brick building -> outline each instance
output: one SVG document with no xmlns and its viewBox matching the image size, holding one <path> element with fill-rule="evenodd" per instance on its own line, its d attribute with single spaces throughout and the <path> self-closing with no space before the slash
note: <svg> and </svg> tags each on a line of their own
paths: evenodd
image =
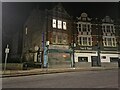
<svg viewBox="0 0 120 90">
<path fill-rule="evenodd" d="M 41 58 L 44 64 L 45 60 L 44 55 L 45 54 L 46 42 L 49 42 L 49 46 L 46 48 L 49 49 L 49 50 L 46 57 L 48 57 L 48 61 L 46 61 L 50 66 L 59 64 L 63 65 L 64 64 L 68 65 L 69 68 L 71 64 L 71 55 L 69 52 L 69 45 L 71 44 L 72 40 L 72 30 L 73 26 L 72 24 L 72 20 L 71 16 L 67 13 L 61 4 L 60 2 L 59 4 L 54 7 L 53 9 L 49 10 L 43 10 L 43 11 L 38 8 L 33 10 L 31 14 L 27 20 L 24 26 L 23 41 L 23 56 L 26 60 L 31 61 L 37 62 L 40 60 L 35 59 L 35 54 L 38 48 L 40 48 L 41 56 Z M 35 49 L 36 46 L 36 51 Z"/>
</svg>

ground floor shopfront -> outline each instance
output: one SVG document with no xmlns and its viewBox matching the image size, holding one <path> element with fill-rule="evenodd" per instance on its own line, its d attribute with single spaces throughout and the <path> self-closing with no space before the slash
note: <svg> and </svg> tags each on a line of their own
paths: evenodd
<svg viewBox="0 0 120 90">
<path fill-rule="evenodd" d="M 99 65 L 98 56 L 98 52 L 96 51 L 90 51 L 80 50 L 76 50 L 74 54 L 76 55 L 74 55 L 75 57 L 75 62 L 77 67 L 90 67 L 99 66 L 98 63 Z M 100 66 L 105 67 L 118 67 L 118 61 L 119 53 L 116 51 L 102 51 L 99 53 L 100 61 Z"/>
</svg>

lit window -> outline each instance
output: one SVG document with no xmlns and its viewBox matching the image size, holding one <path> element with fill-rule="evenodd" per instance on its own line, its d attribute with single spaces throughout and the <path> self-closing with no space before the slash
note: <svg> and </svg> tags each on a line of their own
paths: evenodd
<svg viewBox="0 0 120 90">
<path fill-rule="evenodd" d="M 56 29 L 56 19 L 53 19 L 52 25 L 54 29 L 55 27 Z"/>
<path fill-rule="evenodd" d="M 63 22 L 63 29 L 66 30 L 66 22 Z"/>
<path fill-rule="evenodd" d="M 58 20 L 58 29 L 62 29 L 62 21 Z"/>
</svg>

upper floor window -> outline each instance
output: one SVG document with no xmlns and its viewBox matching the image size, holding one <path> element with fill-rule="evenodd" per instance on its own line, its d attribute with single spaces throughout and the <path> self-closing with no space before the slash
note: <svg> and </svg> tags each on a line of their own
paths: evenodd
<svg viewBox="0 0 120 90">
<path fill-rule="evenodd" d="M 115 27 L 111 26 L 111 32 L 114 33 L 114 28 Z"/>
<path fill-rule="evenodd" d="M 58 35 L 58 43 L 61 44 L 62 44 L 62 35 Z"/>
<path fill-rule="evenodd" d="M 108 26 L 106 28 L 108 33 L 109 31 L 110 33 L 110 26 Z"/>
<path fill-rule="evenodd" d="M 84 32 L 86 32 L 87 28 L 86 30 L 86 24 L 84 24 L 82 25 L 83 31 Z"/>
<path fill-rule="evenodd" d="M 55 28 L 56 28 L 56 19 L 53 19 L 52 23 L 52 27 Z"/>
<path fill-rule="evenodd" d="M 58 29 L 62 29 L 62 21 L 60 20 L 58 20 Z"/>
<path fill-rule="evenodd" d="M 66 30 L 67 28 L 67 23 L 64 21 L 60 20 L 52 19 L 52 27 L 55 28 Z"/>
<path fill-rule="evenodd" d="M 88 32 L 90 32 L 90 25 L 88 25 Z"/>
<path fill-rule="evenodd" d="M 55 42 L 56 44 L 56 35 L 53 35 L 52 39 L 54 44 Z"/>
<path fill-rule="evenodd" d="M 83 46 L 91 46 L 92 42 L 92 38 L 90 37 L 79 37 L 79 44 Z"/>
<path fill-rule="evenodd" d="M 66 22 L 63 22 L 63 29 L 66 30 L 67 29 L 66 24 Z"/>
<path fill-rule="evenodd" d="M 103 31 L 104 33 L 105 31 L 105 26 L 102 27 Z"/>
<path fill-rule="evenodd" d="M 114 38 L 103 38 L 104 42 L 103 40 L 104 46 L 108 46 L 115 47 L 116 45 L 116 39 Z"/>
</svg>

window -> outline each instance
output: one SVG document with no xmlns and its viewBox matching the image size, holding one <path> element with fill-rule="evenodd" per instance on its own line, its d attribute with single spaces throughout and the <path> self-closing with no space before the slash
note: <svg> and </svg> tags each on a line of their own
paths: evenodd
<svg viewBox="0 0 120 90">
<path fill-rule="evenodd" d="M 81 24 L 79 24 L 79 28 L 81 28 Z"/>
<path fill-rule="evenodd" d="M 52 26 L 54 28 L 56 28 L 56 19 L 53 19 Z"/>
<path fill-rule="evenodd" d="M 88 38 L 88 45 L 91 45 L 91 38 Z"/>
<path fill-rule="evenodd" d="M 104 40 L 104 46 L 107 46 L 107 42 L 105 37 Z"/>
<path fill-rule="evenodd" d="M 112 46 L 112 42 L 111 38 L 108 38 L 108 46 Z"/>
<path fill-rule="evenodd" d="M 66 22 L 63 22 L 63 29 L 66 30 L 67 29 L 66 24 Z"/>
<path fill-rule="evenodd" d="M 86 18 L 82 18 L 83 21 L 86 21 Z"/>
<path fill-rule="evenodd" d="M 61 44 L 62 42 L 62 36 L 60 35 L 58 35 L 58 43 Z"/>
<path fill-rule="evenodd" d="M 56 35 L 53 35 L 52 39 L 54 44 L 55 42 L 56 44 Z"/>
<path fill-rule="evenodd" d="M 58 20 L 58 29 L 62 29 L 62 21 Z"/>
<path fill-rule="evenodd" d="M 115 57 L 110 57 L 110 62 L 118 62 L 119 58 Z"/>
<path fill-rule="evenodd" d="M 106 56 L 102 56 L 102 59 L 106 59 Z"/>
<path fill-rule="evenodd" d="M 80 33 L 81 31 L 81 24 L 79 24 L 79 28 L 78 26 Z"/>
<path fill-rule="evenodd" d="M 92 38 L 90 37 L 79 37 L 79 44 L 83 46 L 91 46 L 92 44 Z"/>
<path fill-rule="evenodd" d="M 87 37 L 83 37 L 83 45 L 87 45 Z"/>
<path fill-rule="evenodd" d="M 82 26 L 83 32 L 86 32 L 86 24 L 83 24 Z"/>
<path fill-rule="evenodd" d="M 88 62 L 88 57 L 78 57 L 78 62 Z"/>
<path fill-rule="evenodd" d="M 103 32 L 105 32 L 105 26 L 103 26 Z"/>
<path fill-rule="evenodd" d="M 115 46 L 116 46 L 116 41 L 114 37 L 113 40 L 112 45 Z"/>
<path fill-rule="evenodd" d="M 88 25 L 88 32 L 90 32 L 90 25 Z"/>
<path fill-rule="evenodd" d="M 79 37 L 79 41 L 80 45 L 82 44 L 82 40 L 81 39 L 83 38 Z"/>
<path fill-rule="evenodd" d="M 67 44 L 67 35 L 64 35 L 63 38 L 63 44 Z"/>
<path fill-rule="evenodd" d="M 111 32 L 114 33 L 115 33 L 114 28 L 115 27 L 111 26 Z"/>
<path fill-rule="evenodd" d="M 116 42 L 115 38 L 104 38 L 104 46 L 110 46 L 115 47 L 116 46 Z"/>
<path fill-rule="evenodd" d="M 110 26 L 107 26 L 107 32 L 110 32 Z"/>
</svg>

